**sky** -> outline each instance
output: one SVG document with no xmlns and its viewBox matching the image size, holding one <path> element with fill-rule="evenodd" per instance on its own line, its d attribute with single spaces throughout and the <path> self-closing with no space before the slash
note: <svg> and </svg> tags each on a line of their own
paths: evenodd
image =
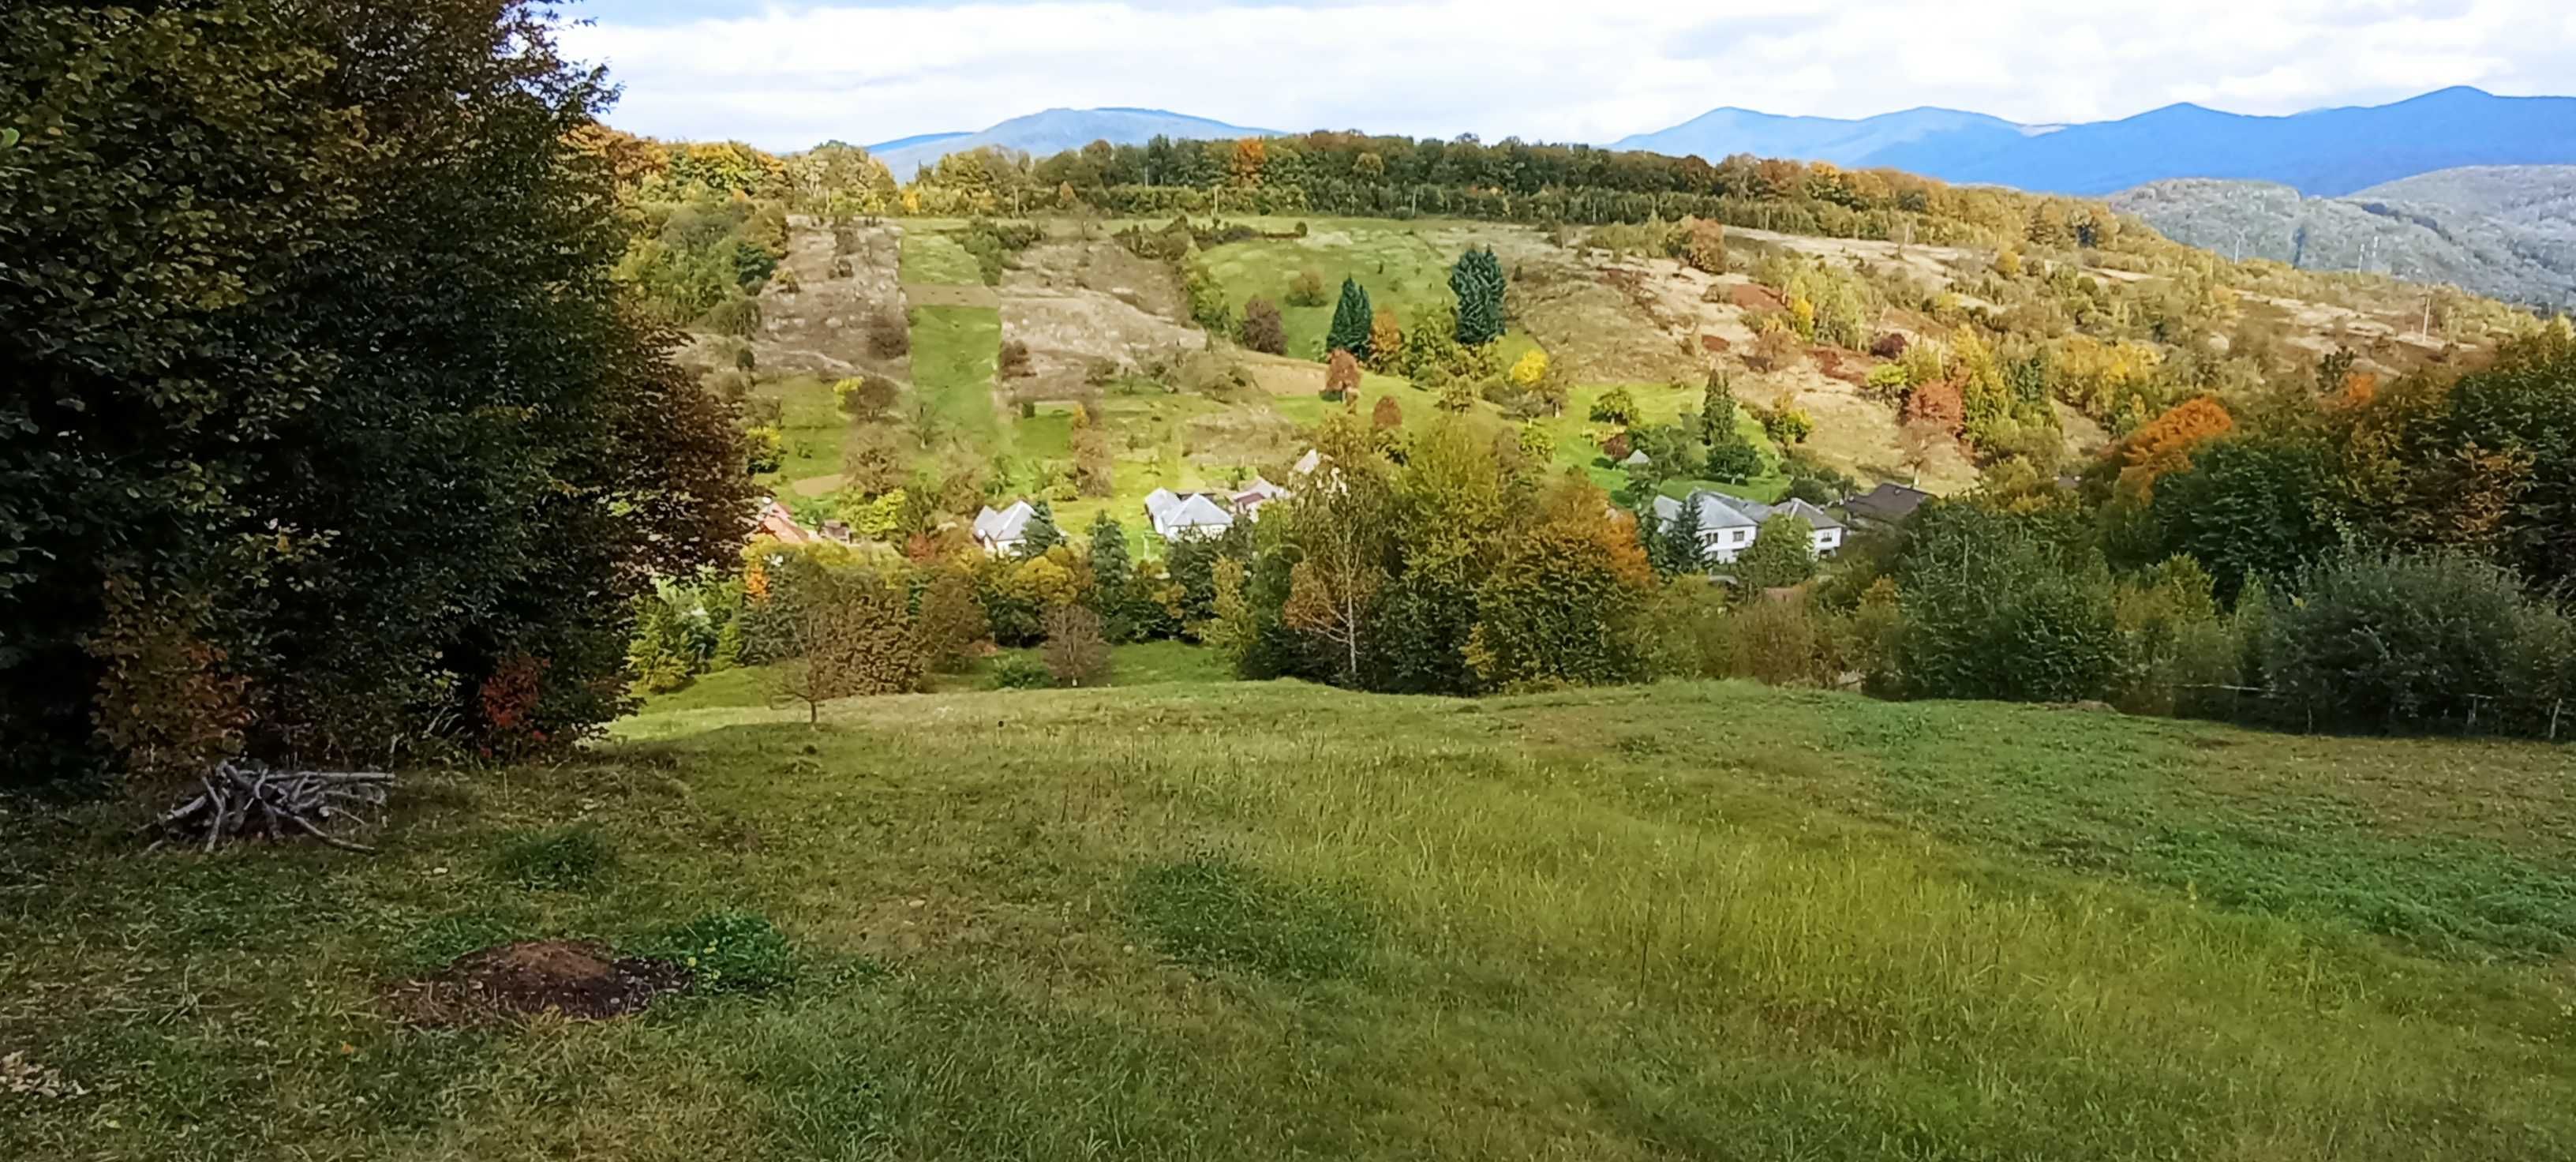
<svg viewBox="0 0 2576 1162">
<path fill-rule="evenodd" d="M 1050 107 L 1143 106 L 1284 131 L 1357 128 L 1380 133 L 1606 143 L 1729 105 L 1777 113 L 1856 117 L 1926 105 L 1973 110 L 2034 124 L 2119 118 L 2183 100 L 2258 115 L 2389 101 L 2456 84 L 2517 96 L 2576 91 L 2576 5 L 2563 0 L 2068 0 L 1841 0 L 1789 16 L 1780 4 L 1722 0 L 1422 0 L 1208 3 L 1173 0 L 982 0 L 975 2 L 712 0 L 567 0 L 562 45 L 573 58 L 607 66 L 625 93 L 609 121 L 629 131 L 667 138 L 736 139 L 779 151 L 836 139 L 865 144 L 926 132 L 968 130 Z"/>
</svg>

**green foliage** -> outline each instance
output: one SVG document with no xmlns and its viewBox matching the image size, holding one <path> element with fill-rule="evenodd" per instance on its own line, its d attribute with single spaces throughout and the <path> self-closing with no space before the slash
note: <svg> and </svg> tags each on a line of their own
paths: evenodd
<svg viewBox="0 0 2576 1162">
<path fill-rule="evenodd" d="M 792 949 L 786 937 L 766 917 L 745 913 L 710 913 L 684 924 L 655 930 L 623 946 L 626 953 L 674 962 L 688 969 L 695 989 L 709 993 L 755 993 L 768 991 L 793 982 L 795 971 Z"/>
<path fill-rule="evenodd" d="M 2283 709 L 2295 719 L 2378 731 L 2465 725 L 2477 714 L 2489 730 L 2504 728 L 2516 712 L 2529 725 L 2570 693 L 2564 660 L 2569 627 L 2558 609 L 2526 597 L 2511 570 L 2454 553 L 2388 554 L 2348 551 L 2312 567 L 2298 579 L 2296 599 L 2275 601 L 2267 612 L 2258 654 L 2268 683 Z"/>
<path fill-rule="evenodd" d="M 1203 259 L 1192 249 L 1180 262 L 1183 287 L 1191 320 L 1209 334 L 1223 334 L 1231 329 L 1232 314 L 1223 286 L 1208 269 Z"/>
<path fill-rule="evenodd" d="M 581 824 L 551 830 L 523 832 L 504 837 L 492 854 L 490 865 L 495 876 L 525 888 L 547 890 L 577 890 L 591 887 L 617 865 L 616 850 L 595 826 Z"/>
<path fill-rule="evenodd" d="M 1323 306 L 1329 301 L 1323 276 L 1312 268 L 1304 268 L 1291 281 L 1285 296 L 1286 303 L 1293 307 L 1309 308 Z"/>
<path fill-rule="evenodd" d="M 2304 442 L 2253 437 L 2209 441 L 2192 448 L 2188 469 L 2156 478 L 2150 512 L 2157 556 L 2187 555 L 2206 567 L 2214 578 L 2217 599 L 2231 603 L 2250 578 L 2261 575 L 2288 577 L 2331 552 L 2341 540 L 2330 511 L 2328 464 L 2322 450 Z"/>
<path fill-rule="evenodd" d="M 1092 601 L 1104 634 L 1113 642 L 1136 641 L 1139 623 L 1144 620 L 1135 606 L 1146 598 L 1137 590 L 1127 534 L 1120 522 L 1105 509 L 1098 514 L 1088 532 L 1087 551 L 1092 574 Z"/>
<path fill-rule="evenodd" d="M 1637 423 L 1641 414 L 1632 393 L 1626 387 L 1614 387 L 1597 398 L 1590 407 L 1588 417 L 1592 422 L 1613 424 L 1626 427 Z"/>
<path fill-rule="evenodd" d="M 1491 248 L 1469 249 L 1452 268 L 1449 283 L 1458 303 L 1457 340 L 1462 347 L 1477 348 L 1498 341 L 1506 330 L 1504 306 L 1506 280 L 1498 259 Z"/>
<path fill-rule="evenodd" d="M 15 779 L 102 766 L 100 722 L 139 719 L 102 701 L 109 662 L 97 656 L 112 577 L 123 575 L 153 608 L 215 610 L 201 625 L 155 629 L 166 659 L 194 655 L 201 689 L 237 691 L 242 750 L 309 757 L 481 739 L 506 703 L 514 741 L 572 743 L 619 711 L 633 602 L 651 577 L 721 560 L 737 542 L 748 481 L 729 410 L 666 361 L 668 338 L 612 277 L 636 223 L 614 214 L 615 176 L 569 139 L 592 126 L 609 94 L 602 79 L 555 56 L 552 24 L 526 4 L 293 8 L 259 4 L 108 9 L 56 4 L 14 8 L 0 62 L 0 91 L 30 96 L 7 116 L 41 117 L 0 176 L 0 384 L 0 675 L 0 743 Z M 724 245 L 708 289 L 740 295 L 734 247 Z M 507 670 L 511 698 L 481 696 Z"/>
<path fill-rule="evenodd" d="M 1363 899 L 1348 888 L 1290 881 L 1229 855 L 1207 854 L 1140 869 L 1129 884 L 1128 905 L 1135 924 L 1167 957 L 1203 970 L 1237 969 L 1290 982 L 1309 983 L 1357 975 L 1365 970 L 1376 945 L 1378 921 Z"/>
<path fill-rule="evenodd" d="M 1813 544 L 1814 526 L 1804 518 L 1785 514 L 1774 516 L 1760 527 L 1751 546 L 1738 556 L 1732 568 L 1738 586 L 1749 593 L 1801 584 L 1813 576 L 1817 567 Z"/>
<path fill-rule="evenodd" d="M 993 688 L 999 690 L 1030 690 L 1051 688 L 1057 684 L 1055 677 L 1042 658 L 1024 654 L 1005 655 L 995 663 L 991 672 Z"/>
<path fill-rule="evenodd" d="M 1917 697 L 1970 697 L 2025 701 L 2072 701 L 2104 698 L 2111 690 L 2123 659 L 2109 572 L 2095 551 L 2069 545 L 2063 534 L 2040 521 L 1965 504 L 1933 502 L 1912 517 L 1897 572 L 1905 621 L 1896 645 L 1905 690 Z"/>
<path fill-rule="evenodd" d="M 1367 363 L 1373 349 L 1371 344 L 1374 315 L 1367 292 L 1355 279 L 1346 277 L 1326 337 L 1325 352 L 1348 351 L 1358 362 Z"/>
</svg>

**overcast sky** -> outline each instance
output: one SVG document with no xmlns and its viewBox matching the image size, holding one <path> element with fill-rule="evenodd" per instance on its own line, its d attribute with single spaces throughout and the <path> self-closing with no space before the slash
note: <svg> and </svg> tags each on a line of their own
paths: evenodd
<svg viewBox="0 0 2576 1162">
<path fill-rule="evenodd" d="M 1047 107 L 1146 106 L 1286 131 L 1339 127 L 1418 135 L 1599 142 L 1669 126 L 1721 105 L 1849 118 L 1928 104 L 1974 110 L 2030 123 L 2118 118 L 2182 100 L 2253 114 L 2382 102 L 2456 84 L 2519 96 L 2576 91 L 2576 4 L 2566 0 L 1993 0 L 1842 0 L 1812 14 L 1778 15 L 1781 4 L 1717 0 L 1426 0 L 1216 3 L 1140 0 L 783 3 L 751 0 L 574 0 L 563 41 L 575 58 L 608 65 L 626 93 L 611 121 L 628 130 L 662 137 L 737 138 L 771 149 L 799 149 L 833 137 L 864 144 L 927 131 L 968 130 Z"/>
</svg>

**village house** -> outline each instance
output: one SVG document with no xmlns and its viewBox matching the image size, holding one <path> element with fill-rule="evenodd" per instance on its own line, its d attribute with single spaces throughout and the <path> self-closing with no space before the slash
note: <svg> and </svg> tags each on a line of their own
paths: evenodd
<svg viewBox="0 0 2576 1162">
<path fill-rule="evenodd" d="M 1176 541 L 1186 537 L 1213 537 L 1223 535 L 1234 523 L 1235 516 L 1206 494 L 1176 494 L 1166 489 L 1159 488 L 1145 498 L 1144 505 L 1155 533 L 1168 541 Z"/>
<path fill-rule="evenodd" d="M 988 553 L 998 556 L 1016 553 L 1026 538 L 1028 527 L 1037 517 L 1036 509 L 1024 500 L 1018 500 L 1007 508 L 998 511 L 987 506 L 980 510 L 974 521 L 973 528 L 975 539 Z"/>
<path fill-rule="evenodd" d="M 1257 475 L 1253 481 L 1242 490 L 1235 493 L 1229 498 L 1234 513 L 1246 519 L 1258 520 L 1261 508 L 1274 501 L 1288 498 L 1290 491 Z"/>
<path fill-rule="evenodd" d="M 1881 483 L 1869 491 L 1849 499 L 1842 505 L 1855 526 L 1862 528 L 1879 527 L 1890 528 L 1902 524 L 1931 496 L 1927 492 L 1891 483 Z"/>
<path fill-rule="evenodd" d="M 755 517 L 753 537 L 771 539 L 787 545 L 798 545 L 812 543 L 820 539 L 818 535 L 802 526 L 786 506 L 774 498 L 765 498 Z"/>
<path fill-rule="evenodd" d="M 1713 491 L 1699 490 L 1680 500 L 1661 496 L 1653 503 L 1657 521 L 1667 523 L 1685 518 L 1684 512 L 1692 513 L 1705 560 L 1711 563 L 1730 563 L 1753 544 L 1763 527 L 1780 516 L 1798 516 L 1811 526 L 1812 550 L 1819 557 L 1829 556 L 1841 547 L 1846 527 L 1821 508 L 1797 498 L 1780 505 L 1768 505 Z"/>
</svg>

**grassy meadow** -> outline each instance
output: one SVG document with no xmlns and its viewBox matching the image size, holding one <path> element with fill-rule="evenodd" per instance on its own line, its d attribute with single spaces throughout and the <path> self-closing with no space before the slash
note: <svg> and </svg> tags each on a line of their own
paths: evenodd
<svg viewBox="0 0 2576 1162">
<path fill-rule="evenodd" d="M 818 731 L 759 703 L 755 675 L 725 675 L 651 705 L 583 759 L 559 765 L 414 775 L 378 857 L 302 848 L 136 858 L 118 810 L 12 804 L 0 818 L 0 1049 L 86 1093 L 0 1096 L 0 1158 L 1350 1158 L 2469 1159 L 2565 1157 L 2576 1151 L 2576 802 L 2563 752 L 2534 744 L 2311 738 L 2027 706 L 1892 703 L 1735 684 L 1696 684 L 1460 702 L 1214 681 L 1183 646 L 1166 658 L 1120 658 L 1127 690 L 931 694 L 835 703 Z M 376 990 L 491 940 L 577 934 L 639 949 L 708 913 L 763 916 L 790 941 L 792 979 L 764 993 L 673 997 L 624 1022 L 426 1030 L 384 1016 Z"/>
</svg>

